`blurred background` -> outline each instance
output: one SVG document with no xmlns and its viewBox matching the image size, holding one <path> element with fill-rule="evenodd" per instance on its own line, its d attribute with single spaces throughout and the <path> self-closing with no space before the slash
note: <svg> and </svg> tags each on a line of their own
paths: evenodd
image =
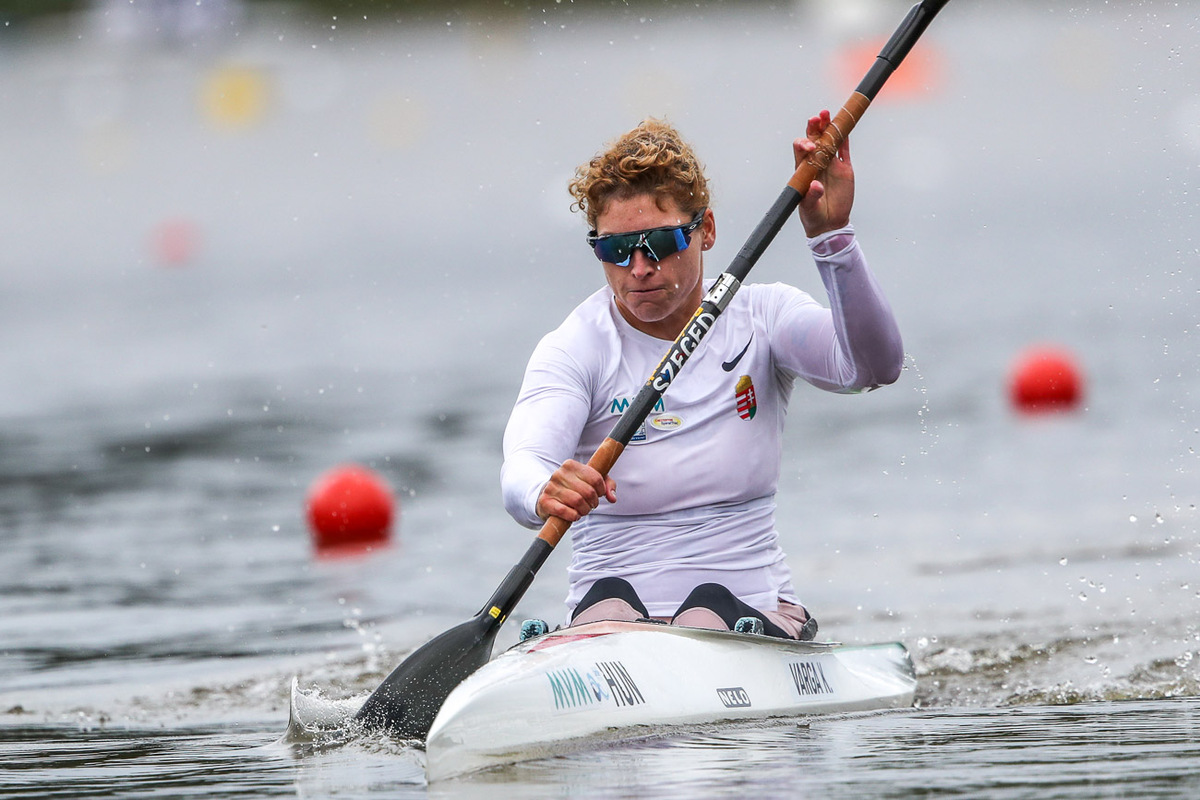
<svg viewBox="0 0 1200 800">
<path fill-rule="evenodd" d="M 318 670 L 344 693 L 370 688 L 398 654 L 475 611 L 530 540 L 502 511 L 498 488 L 501 432 L 532 346 L 602 281 L 564 187 L 575 166 L 646 115 L 669 118 L 694 142 L 713 180 L 720 235 L 706 272 L 718 275 L 791 174 L 790 142 L 817 109 L 841 105 L 910 4 L 902 0 L 464 3 L 106 0 L 95 2 L 0 2 L 0 542 L 0 707 L 158 715 L 128 699 L 161 684 L 186 687 L 164 705 L 211 709 L 214 682 L 228 700 L 276 713 L 290 672 Z M 1196 203 L 1200 158 L 1197 10 L 1174 2 L 956 2 L 950 3 L 852 136 L 859 185 L 854 224 L 905 332 L 908 368 L 898 385 L 854 399 L 797 389 L 779 498 L 781 530 L 802 594 L 833 639 L 902 638 L 919 658 L 928 703 L 992 703 L 1121 690 L 1135 697 L 1196 685 L 1190 657 L 1197 647 L 1198 248 Z M 389 482 L 400 508 L 392 545 L 357 559 L 320 559 L 303 522 L 306 490 L 327 469 L 347 461 L 367 465 Z M 1009 403 L 1009 373 L 1025 348 L 1046 342 L 1069 352 L 1083 378 L 1083 398 L 1067 413 L 1027 416 Z M 824 298 L 794 223 L 755 268 L 755 280 L 787 280 Z M 556 619 L 563 597 L 566 542 L 534 584 L 521 612 Z M 1014 647 L 1028 645 L 1044 655 L 1017 663 Z"/>
</svg>

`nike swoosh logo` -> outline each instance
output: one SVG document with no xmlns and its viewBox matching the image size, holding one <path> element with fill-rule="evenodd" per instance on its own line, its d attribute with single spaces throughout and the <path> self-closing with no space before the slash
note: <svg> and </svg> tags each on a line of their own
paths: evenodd
<svg viewBox="0 0 1200 800">
<path fill-rule="evenodd" d="M 722 363 L 722 369 L 727 372 L 732 371 L 737 365 L 748 350 L 753 338 L 753 332 L 746 345 L 740 353 L 731 360 Z"/>
</svg>

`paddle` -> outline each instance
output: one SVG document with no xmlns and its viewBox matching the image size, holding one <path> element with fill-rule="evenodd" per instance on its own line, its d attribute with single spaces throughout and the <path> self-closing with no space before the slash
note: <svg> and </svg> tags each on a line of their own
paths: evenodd
<svg viewBox="0 0 1200 800">
<path fill-rule="evenodd" d="M 755 228 L 727 270 L 719 278 L 651 376 L 588 463 L 602 475 L 607 475 L 632 437 L 740 287 L 743 280 L 798 205 L 813 180 L 823 171 L 876 95 L 947 0 L 924 0 L 913 6 L 856 89 L 817 143 L 818 147 L 797 169 L 778 199 Z M 549 518 L 531 545 L 476 616 L 436 637 L 412 653 L 383 681 L 358 712 L 356 720 L 366 727 L 381 728 L 400 738 L 424 739 L 434 719 L 451 690 L 490 659 L 494 640 L 503 622 L 530 585 L 539 569 L 571 525 L 560 517 Z"/>
</svg>

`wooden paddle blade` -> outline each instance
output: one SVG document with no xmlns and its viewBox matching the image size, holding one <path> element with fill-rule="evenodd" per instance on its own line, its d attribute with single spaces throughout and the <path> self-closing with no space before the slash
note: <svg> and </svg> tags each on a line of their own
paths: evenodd
<svg viewBox="0 0 1200 800">
<path fill-rule="evenodd" d="M 441 634 L 416 650 L 395 669 L 368 698 L 355 717 L 357 722 L 368 728 L 381 729 L 398 738 L 425 740 L 433 721 L 450 692 L 468 676 L 489 660 L 499 625 L 484 613 Z"/>
</svg>

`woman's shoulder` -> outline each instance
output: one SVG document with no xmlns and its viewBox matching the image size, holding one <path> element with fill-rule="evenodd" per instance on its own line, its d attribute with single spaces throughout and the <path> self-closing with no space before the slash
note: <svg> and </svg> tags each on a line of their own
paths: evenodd
<svg viewBox="0 0 1200 800">
<path fill-rule="evenodd" d="M 768 317 L 778 312 L 785 307 L 816 302 L 814 298 L 806 292 L 790 284 L 781 282 L 753 283 L 743 285 L 731 303 L 729 309 L 738 310 L 755 318 Z"/>
<path fill-rule="evenodd" d="M 564 342 L 580 338 L 591 339 L 595 337 L 608 335 L 613 328 L 611 316 L 611 291 L 604 287 L 594 292 L 577 305 L 563 320 L 558 327 L 546 334 L 545 340 Z"/>
<path fill-rule="evenodd" d="M 533 359 L 560 362 L 566 360 L 582 367 L 593 355 L 611 350 L 608 340 L 615 335 L 610 311 L 611 293 L 603 287 L 586 298 L 569 313 L 558 326 L 544 335 L 535 349 Z"/>
</svg>

